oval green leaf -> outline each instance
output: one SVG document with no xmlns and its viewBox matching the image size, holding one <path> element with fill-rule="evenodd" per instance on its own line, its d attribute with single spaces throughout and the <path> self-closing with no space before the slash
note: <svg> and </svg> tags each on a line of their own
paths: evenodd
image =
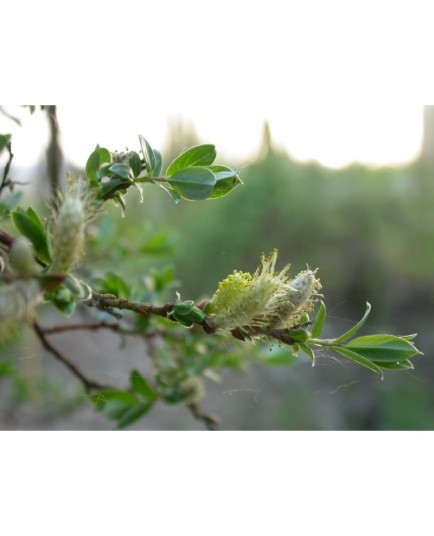
<svg viewBox="0 0 434 536">
<path fill-rule="evenodd" d="M 391 335 L 371 335 L 359 337 L 350 341 L 346 346 L 366 358 L 377 363 L 396 363 L 411 358 L 420 353 L 413 343 L 404 338 Z"/>
<path fill-rule="evenodd" d="M 97 178 L 97 173 L 100 168 L 102 164 L 111 162 L 111 156 L 109 151 L 105 148 L 97 147 L 91 154 L 88 159 L 85 167 L 86 173 L 90 180 L 92 184 L 96 185 L 98 181 Z"/>
<path fill-rule="evenodd" d="M 204 144 L 202 145 L 194 146 L 184 152 L 171 163 L 167 169 L 166 174 L 167 177 L 171 177 L 176 173 L 183 169 L 194 166 L 208 166 L 212 164 L 216 157 L 216 150 L 214 145 L 210 144 Z"/>
<path fill-rule="evenodd" d="M 346 347 L 334 346 L 330 346 L 333 350 L 348 358 L 357 363 L 370 369 L 378 374 L 383 378 L 383 374 L 379 366 L 372 362 L 368 359 L 356 352 Z"/>
<path fill-rule="evenodd" d="M 208 198 L 211 193 L 216 182 L 216 179 L 213 173 L 208 169 L 204 167 L 195 167 L 193 166 L 179 171 L 170 177 L 169 183 L 176 192 L 182 197 L 189 200 L 202 200 Z"/>
</svg>

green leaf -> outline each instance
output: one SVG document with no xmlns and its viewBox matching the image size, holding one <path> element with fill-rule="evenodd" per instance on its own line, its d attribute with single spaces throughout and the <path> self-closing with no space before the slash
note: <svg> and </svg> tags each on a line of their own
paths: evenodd
<svg viewBox="0 0 434 536">
<path fill-rule="evenodd" d="M 143 402 L 129 407 L 126 411 L 122 412 L 122 414 L 118 420 L 117 427 L 122 429 L 128 426 L 139 419 L 149 411 L 153 405 L 151 402 Z"/>
<path fill-rule="evenodd" d="M 147 176 L 151 176 L 156 163 L 156 160 L 154 152 L 148 142 L 143 136 L 139 135 L 139 139 L 144 160 L 146 168 Z"/>
<path fill-rule="evenodd" d="M 153 284 L 155 291 L 159 293 L 163 291 L 173 280 L 175 275 L 175 270 L 173 265 L 169 265 L 154 272 L 153 271 L 152 276 Z"/>
<path fill-rule="evenodd" d="M 62 284 L 54 289 L 44 294 L 44 298 L 49 301 L 61 312 L 66 316 L 71 316 L 75 309 L 76 303 L 76 299 L 72 292 Z"/>
<path fill-rule="evenodd" d="M 173 313 L 174 312 L 180 315 L 186 315 L 192 310 L 194 303 L 193 301 L 189 300 L 182 302 L 174 305 L 173 309 Z"/>
<path fill-rule="evenodd" d="M 106 273 L 105 277 L 98 277 L 93 280 L 93 285 L 96 286 L 99 292 L 105 294 L 112 294 L 120 298 L 129 298 L 131 293 L 129 285 L 118 275 L 115 273 L 110 271 Z"/>
<path fill-rule="evenodd" d="M 85 300 L 90 297 L 92 292 L 90 288 L 87 284 L 80 280 L 70 274 L 68 274 L 65 279 L 64 284 L 66 288 L 68 288 L 73 295 L 75 299 L 80 300 Z"/>
<path fill-rule="evenodd" d="M 25 211 L 20 207 L 11 213 L 12 218 L 15 225 L 22 235 L 29 239 L 33 246 L 37 257 L 47 265 L 51 262 L 46 234 L 41 221 L 35 211 L 30 207 Z"/>
<path fill-rule="evenodd" d="M 414 344 L 404 338 L 391 335 L 370 335 L 356 338 L 350 341 L 346 346 L 347 347 L 368 359 L 377 363 L 396 363 L 410 358 L 420 354 Z"/>
<path fill-rule="evenodd" d="M 140 157 L 138 153 L 132 150 L 129 154 L 129 165 L 133 173 L 134 177 L 136 177 L 140 174 L 141 170 L 141 161 Z"/>
<path fill-rule="evenodd" d="M 117 163 L 110 166 L 109 169 L 111 172 L 119 177 L 126 179 L 130 179 L 132 177 L 131 172 L 129 165 L 118 163 Z"/>
<path fill-rule="evenodd" d="M 312 368 L 315 364 L 315 355 L 313 351 L 307 344 L 299 343 L 300 349 L 310 357 L 312 365 Z"/>
<path fill-rule="evenodd" d="M 161 172 L 162 166 L 162 158 L 161 154 L 158 150 L 154 149 L 153 149 L 155 160 L 155 162 L 152 173 L 152 176 L 159 176 Z"/>
<path fill-rule="evenodd" d="M 143 397 L 148 401 L 154 401 L 158 396 L 157 392 L 152 388 L 148 382 L 136 369 L 131 372 L 130 380 L 132 388 Z"/>
<path fill-rule="evenodd" d="M 232 170 L 225 166 L 209 166 L 208 169 L 213 172 L 216 178 L 216 183 L 211 194 L 207 199 L 216 199 L 224 196 L 228 194 L 239 185 L 243 184 L 236 171 Z"/>
<path fill-rule="evenodd" d="M 215 146 L 210 144 L 205 144 L 201 145 L 195 146 L 187 150 L 179 156 L 171 163 L 167 169 L 166 174 L 167 177 L 171 177 L 176 173 L 186 168 L 194 166 L 208 166 L 212 164 L 216 157 L 216 153 Z"/>
<path fill-rule="evenodd" d="M 114 196 L 119 190 L 123 190 L 127 188 L 133 184 L 131 180 L 127 180 L 123 178 L 116 177 L 102 184 L 101 185 L 99 194 L 101 199 L 107 199 Z"/>
<path fill-rule="evenodd" d="M 320 334 L 323 328 L 324 323 L 326 316 L 326 307 L 325 305 L 321 300 L 320 304 L 321 303 L 319 310 L 315 318 L 315 320 L 311 328 L 312 339 L 313 338 L 317 338 Z"/>
<path fill-rule="evenodd" d="M 110 152 L 106 149 L 98 146 L 91 154 L 88 159 L 85 167 L 86 173 L 90 180 L 93 185 L 96 185 L 98 182 L 97 178 L 97 174 L 102 164 L 109 163 L 111 162 L 111 157 Z"/>
<path fill-rule="evenodd" d="M 181 197 L 177 192 L 170 188 L 160 182 L 156 182 L 153 184 L 156 184 L 171 197 L 173 201 L 177 204 L 181 201 Z"/>
<path fill-rule="evenodd" d="M 0 154 L 9 142 L 11 138 L 11 135 L 9 134 L 0 134 Z"/>
<path fill-rule="evenodd" d="M 105 389 L 91 395 L 91 398 L 97 409 L 100 410 L 110 401 L 114 400 L 125 403 L 127 405 L 137 404 L 139 401 L 134 395 L 127 391 L 120 390 L 116 389 Z"/>
<path fill-rule="evenodd" d="M 332 345 L 331 348 L 342 355 L 358 363 L 359 364 L 368 368 L 380 375 L 383 379 L 383 374 L 380 368 L 374 363 L 368 359 L 354 351 L 345 347 Z"/>
<path fill-rule="evenodd" d="M 204 167 L 191 167 L 179 171 L 171 176 L 169 183 L 179 195 L 188 200 L 202 200 L 207 198 L 211 193 L 216 182 L 214 174 L 208 169 Z"/>
<path fill-rule="evenodd" d="M 173 251 L 174 239 L 173 235 L 167 231 L 163 231 L 149 238 L 141 248 L 140 251 L 147 254 L 161 254 L 170 253 Z"/>
<path fill-rule="evenodd" d="M 374 363 L 377 365 L 381 368 L 385 369 L 400 370 L 410 370 L 414 369 L 414 367 L 412 363 L 408 360 L 404 360 L 396 363 L 376 362 Z"/>
<path fill-rule="evenodd" d="M 360 321 L 348 331 L 339 337 L 335 339 L 333 339 L 333 343 L 340 343 L 347 339 L 353 335 L 362 327 L 366 320 L 369 314 L 371 309 L 371 305 L 367 302 L 366 303 L 366 310 L 364 315 Z"/>
</svg>

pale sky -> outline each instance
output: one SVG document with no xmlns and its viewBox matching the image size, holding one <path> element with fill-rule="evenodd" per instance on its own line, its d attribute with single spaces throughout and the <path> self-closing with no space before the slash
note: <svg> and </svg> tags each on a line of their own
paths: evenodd
<svg viewBox="0 0 434 536">
<path fill-rule="evenodd" d="M 167 134 L 169 119 L 180 117 L 193 122 L 200 137 L 206 142 L 214 143 L 222 157 L 241 163 L 251 160 L 259 147 L 264 121 L 268 119 L 273 139 L 278 146 L 286 149 L 291 156 L 300 161 L 315 160 L 326 166 L 339 168 L 355 161 L 376 165 L 399 164 L 415 158 L 421 146 L 423 109 L 421 105 L 408 103 L 397 100 L 380 100 L 362 103 L 349 100 L 337 102 L 332 100 L 314 101 L 291 100 L 287 102 L 273 102 L 259 107 L 254 113 L 250 113 L 249 105 L 238 106 L 232 110 L 229 102 L 225 110 L 202 109 L 192 105 L 170 110 L 149 109 L 145 106 L 135 105 L 113 106 L 109 110 L 104 106 L 59 105 L 58 114 L 62 144 L 67 158 L 76 164 L 84 166 L 86 159 L 97 143 L 112 150 L 126 148 L 139 150 L 137 134 L 143 134 L 157 148 L 162 148 Z M 45 116 L 36 113 L 32 116 L 18 109 L 19 115 L 23 118 L 23 127 L 19 128 L 0 117 L 0 131 L 13 131 L 13 145 L 16 165 L 29 165 L 36 162 L 46 139 L 47 131 Z M 18 108 L 8 107 L 12 113 Z"/>
<path fill-rule="evenodd" d="M 241 163 L 253 157 L 259 145 L 264 121 L 268 120 L 274 141 L 296 159 L 303 161 L 312 159 L 330 167 L 342 167 L 354 161 L 377 165 L 402 163 L 413 159 L 419 151 L 422 132 L 422 105 L 434 103 L 434 56 L 430 48 L 432 19 L 419 2 L 352 2 L 336 0 L 295 2 L 222 0 L 217 4 L 194 0 L 178 2 L 163 0 L 144 6 L 143 13 L 128 7 L 126 0 L 121 6 L 114 2 L 88 5 L 84 14 L 72 10 L 59 14 L 59 25 L 47 25 L 46 31 L 39 31 L 31 46 L 10 36 L 14 52 L 2 57 L 2 74 L 10 68 L 13 75 L 2 80 L 3 102 L 46 102 L 57 104 L 64 152 L 75 163 L 82 166 L 97 143 L 110 149 L 138 148 L 137 134 L 143 134 L 156 149 L 163 147 L 169 118 L 180 117 L 192 122 L 204 142 L 213 143 L 224 157 Z M 24 129 L 10 128 L 0 116 L 0 131 L 14 131 L 15 163 L 35 161 L 44 142 L 45 121 L 35 116 L 25 121 Z M 33 18 L 40 8 L 30 5 L 26 18 L 21 20 L 23 32 L 33 33 Z M 49 53 L 44 61 L 38 47 Z"/>
</svg>

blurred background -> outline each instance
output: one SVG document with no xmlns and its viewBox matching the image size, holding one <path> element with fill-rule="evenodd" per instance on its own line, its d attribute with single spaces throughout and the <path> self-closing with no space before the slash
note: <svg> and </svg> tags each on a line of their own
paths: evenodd
<svg viewBox="0 0 434 536">
<path fill-rule="evenodd" d="M 57 134 L 62 153 L 61 176 L 68 170 L 80 170 L 97 143 L 112 150 L 138 149 L 138 132 L 163 152 L 163 166 L 188 146 L 200 143 L 216 143 L 217 162 L 238 168 L 244 185 L 220 201 L 184 202 L 177 206 L 153 187 L 145 190 L 145 202 L 129 202 L 127 217 L 121 222 L 126 236 L 147 238 L 164 232 L 167 258 L 149 259 L 142 270 L 149 270 L 153 262 L 173 263 L 183 298 L 199 300 L 213 293 L 218 282 L 235 269 L 253 272 L 259 263 L 260 254 L 278 247 L 280 266 L 290 262 L 292 275 L 307 267 L 318 268 L 328 313 L 325 336 L 339 335 L 361 317 L 367 300 L 373 309 L 363 333 L 418 334 L 416 344 L 425 355 L 414 360 L 414 372 L 386 372 L 384 382 L 369 371 L 327 354 L 319 354 L 314 369 L 305 358 L 285 366 L 265 367 L 253 364 L 249 372 L 224 372 L 221 383 L 207 382 L 203 409 L 220 416 L 222 430 L 434 430 L 433 300 L 434 230 L 432 210 L 434 203 L 434 107 L 383 101 L 358 106 L 351 102 L 299 103 L 287 106 L 284 113 L 255 113 L 236 116 L 228 129 L 228 118 L 206 112 L 193 116 L 166 115 L 132 106 L 105 108 L 62 105 L 57 106 Z M 14 378 L 0 375 L 0 429 L 113 429 L 113 425 L 85 403 L 75 380 L 43 351 L 30 333 L 1 351 L 4 359 L 14 360 L 21 373 Z M 0 132 L 12 132 L 13 161 L 10 174 L 17 181 L 27 182 L 22 204 L 38 204 L 49 191 L 49 153 L 53 134 L 45 113 L 4 106 L 0 119 Z M 68 355 L 91 372 L 121 383 L 131 367 L 143 362 L 144 352 L 141 344 L 130 340 L 120 356 L 118 337 L 99 333 L 79 337 L 71 335 L 56 339 Z M 134 425 L 133 429 L 160 430 L 199 430 L 203 428 L 184 407 L 158 405 L 149 415 Z M 118 261 L 119 272 L 139 269 Z M 20 118 L 20 127 L 7 114 Z M 59 317 L 47 315 L 47 324 Z"/>
</svg>

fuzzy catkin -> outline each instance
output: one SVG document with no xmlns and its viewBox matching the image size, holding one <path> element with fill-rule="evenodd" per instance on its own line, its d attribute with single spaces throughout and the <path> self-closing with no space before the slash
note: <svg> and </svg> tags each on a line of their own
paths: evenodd
<svg viewBox="0 0 434 536">
<path fill-rule="evenodd" d="M 38 283 L 34 280 L 20 280 L 0 288 L 0 341 L 6 339 L 20 323 L 28 320 L 32 312 L 34 307 L 40 299 L 41 295 L 41 291 Z"/>
<path fill-rule="evenodd" d="M 52 258 L 51 270 L 55 272 L 61 272 L 68 273 L 76 267 L 83 253 L 85 238 L 85 219 L 84 202 L 80 199 L 67 197 L 61 207 L 52 227 L 52 238 L 51 242 Z"/>
</svg>

